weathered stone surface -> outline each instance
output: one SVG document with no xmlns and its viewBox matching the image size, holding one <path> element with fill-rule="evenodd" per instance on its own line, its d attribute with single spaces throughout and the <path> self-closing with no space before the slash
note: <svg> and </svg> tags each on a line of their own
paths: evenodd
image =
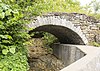
<svg viewBox="0 0 100 71">
<path fill-rule="evenodd" d="M 95 18 L 88 16 L 84 15 L 86 14 L 71 13 L 51 13 L 41 16 L 39 16 L 37 17 L 35 22 L 33 22 L 28 25 L 29 28 L 36 28 L 35 31 L 45 31 L 55 35 L 58 39 L 59 38 L 60 41 L 63 41 L 63 39 L 66 40 L 64 43 L 66 42 L 67 43 L 71 41 L 72 41 L 73 44 L 87 44 L 88 42 L 95 41 L 94 37 L 90 38 L 92 37 L 87 36 L 87 34 L 91 34 L 93 33 L 93 29 L 94 30 L 100 30 L 100 27 L 98 26 L 97 26 L 100 22 L 100 21 L 95 19 Z M 96 36 L 96 32 L 94 32 L 95 37 Z M 69 29 L 64 29 L 64 27 L 67 28 Z M 61 37 L 61 33 L 63 36 L 64 37 Z M 67 30 L 70 29 L 70 31 Z M 88 31 L 92 31 L 92 32 L 90 32 Z M 53 26 L 55 27 L 52 27 Z M 79 27 L 81 28 L 78 28 Z M 73 42 L 74 41 L 76 42 Z"/>
<path fill-rule="evenodd" d="M 100 34 L 99 34 L 94 37 L 95 41 L 99 43 L 100 45 Z"/>
</svg>

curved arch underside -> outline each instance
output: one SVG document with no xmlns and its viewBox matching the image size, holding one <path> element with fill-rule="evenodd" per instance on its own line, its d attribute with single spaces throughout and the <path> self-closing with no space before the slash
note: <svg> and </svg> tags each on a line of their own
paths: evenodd
<svg viewBox="0 0 100 71">
<path fill-rule="evenodd" d="M 58 38 L 61 43 L 74 44 L 85 44 L 82 40 L 80 36 L 78 34 L 71 30 L 67 28 L 61 26 L 49 25 L 46 25 L 38 27 L 37 28 L 29 32 L 32 32 L 41 31 L 48 32 L 54 35 Z"/>
<path fill-rule="evenodd" d="M 82 32 L 80 28 L 76 28 L 71 22 L 64 20 L 66 19 L 61 19 L 59 16 L 55 17 L 50 16 L 52 17 L 39 17 L 41 16 L 37 17 L 37 20 L 36 21 L 29 24 L 28 25 L 29 30 L 30 28 L 34 30 L 28 31 L 31 32 L 42 31 L 50 33 L 54 35 L 58 38 L 61 43 L 72 44 L 87 44 L 88 42 L 85 36 Z"/>
</svg>

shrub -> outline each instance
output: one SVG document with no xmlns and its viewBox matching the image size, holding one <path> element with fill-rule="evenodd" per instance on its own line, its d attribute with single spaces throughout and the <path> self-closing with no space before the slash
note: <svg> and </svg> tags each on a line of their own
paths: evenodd
<svg viewBox="0 0 100 71">
<path fill-rule="evenodd" d="M 26 32 L 25 25 L 24 27 L 25 22 L 26 21 L 22 20 L 23 16 L 22 12 L 18 9 L 14 8 L 11 6 L 1 2 L 0 5 L 0 71 L 26 71 L 28 70 L 27 55 L 27 51 L 25 47 L 24 42 L 28 39 L 29 35 Z"/>
</svg>

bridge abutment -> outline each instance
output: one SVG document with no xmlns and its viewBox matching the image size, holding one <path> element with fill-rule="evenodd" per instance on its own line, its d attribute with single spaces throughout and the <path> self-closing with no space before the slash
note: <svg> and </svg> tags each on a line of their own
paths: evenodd
<svg viewBox="0 0 100 71">
<path fill-rule="evenodd" d="M 86 54 L 75 46 L 73 46 L 66 44 L 53 44 L 52 48 L 53 50 L 53 54 L 64 63 L 65 66 L 67 66 L 78 60 L 86 55 Z"/>
</svg>

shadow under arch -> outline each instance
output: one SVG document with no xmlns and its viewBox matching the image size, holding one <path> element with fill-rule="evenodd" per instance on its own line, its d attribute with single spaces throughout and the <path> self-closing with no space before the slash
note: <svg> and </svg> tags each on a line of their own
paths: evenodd
<svg viewBox="0 0 100 71">
<path fill-rule="evenodd" d="M 60 43 L 67 44 L 74 44 L 81 45 L 85 45 L 85 43 L 82 39 L 81 36 L 80 36 L 75 32 L 69 28 L 62 26 L 58 25 L 54 25 L 48 24 L 50 25 L 45 25 L 39 26 L 34 29 L 30 31 L 29 32 L 29 33 L 36 32 L 41 32 L 39 31 L 47 32 L 52 34 L 59 39 Z"/>
</svg>

